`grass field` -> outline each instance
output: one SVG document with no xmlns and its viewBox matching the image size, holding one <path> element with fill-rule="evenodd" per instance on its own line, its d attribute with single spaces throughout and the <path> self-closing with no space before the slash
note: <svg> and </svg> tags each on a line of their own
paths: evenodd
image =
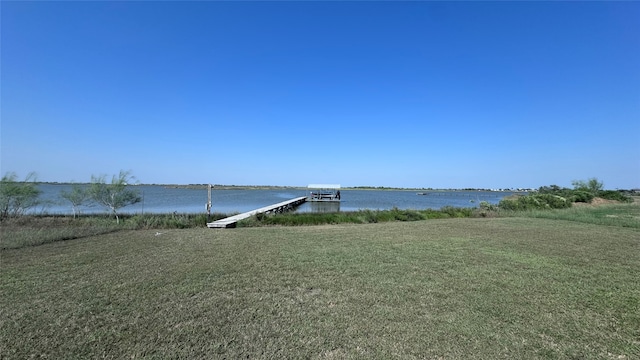
<svg viewBox="0 0 640 360">
<path fill-rule="evenodd" d="M 519 217 L 524 215 L 530 217 L 564 220 L 600 225 L 631 227 L 640 229 L 640 200 L 636 196 L 635 202 L 631 204 L 623 203 L 616 203 L 594 206 L 588 204 L 576 205 L 567 209 L 543 210 L 537 210 L 525 212 L 514 212 L 514 215 Z"/>
<path fill-rule="evenodd" d="M 193 229 L 155 230 L 128 230 L 0 252 L 2 262 L 0 280 L 0 359 L 40 358 L 228 358 L 384 359 L 389 358 L 466 359 L 523 358 L 556 359 L 640 359 L 640 230 L 632 227 L 608 226 L 554 219 L 512 217 L 449 219 L 352 225 L 241 228 L 230 230 Z"/>
</svg>

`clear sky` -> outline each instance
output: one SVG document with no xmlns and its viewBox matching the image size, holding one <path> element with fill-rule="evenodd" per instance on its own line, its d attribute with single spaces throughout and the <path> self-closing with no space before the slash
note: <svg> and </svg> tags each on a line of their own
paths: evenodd
<svg viewBox="0 0 640 360">
<path fill-rule="evenodd" d="M 608 188 L 640 188 L 640 2 L 287 2 L 23 2 L 1 1 L 1 172 L 15 172 L 21 177 L 34 170 L 41 181 L 89 181 L 92 175 L 110 175 L 129 169 L 141 183 L 196 183 L 305 186 L 310 183 L 337 183 L 347 186 L 462 188 L 536 187 L 553 184 L 570 187 L 573 180 L 597 177 Z"/>
</svg>

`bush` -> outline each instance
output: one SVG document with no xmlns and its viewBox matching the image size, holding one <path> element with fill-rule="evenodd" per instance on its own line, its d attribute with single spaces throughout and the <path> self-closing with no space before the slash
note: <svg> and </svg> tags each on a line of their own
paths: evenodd
<svg viewBox="0 0 640 360">
<path fill-rule="evenodd" d="M 566 208 L 571 207 L 571 202 L 565 198 L 557 195 L 549 194 L 538 194 L 534 195 L 541 205 L 547 208 L 558 209 Z"/>
<path fill-rule="evenodd" d="M 569 197 L 570 201 L 574 202 L 578 202 L 589 203 L 593 200 L 594 197 L 593 193 L 585 191 L 579 190 L 573 190 L 575 191 L 571 191 L 571 195 Z"/>
<path fill-rule="evenodd" d="M 519 203 L 517 199 L 503 199 L 499 202 L 498 206 L 500 209 L 510 211 L 514 211 L 518 210 L 518 203 Z"/>
<path fill-rule="evenodd" d="M 499 209 L 497 205 L 494 205 L 486 201 L 481 201 L 478 208 L 474 210 L 475 216 L 484 217 L 494 217 L 496 216 Z"/>
<path fill-rule="evenodd" d="M 609 200 L 613 200 L 628 203 L 633 202 L 633 199 L 629 196 L 619 191 L 611 190 L 604 190 L 606 191 L 601 191 L 598 193 L 598 197 Z"/>
<path fill-rule="evenodd" d="M 574 189 L 562 188 L 556 185 L 539 187 L 538 194 L 547 194 L 556 195 L 564 198 L 571 202 L 575 202 L 590 203 L 596 197 L 623 202 L 633 202 L 632 198 L 620 191 L 608 190 L 602 190 L 604 185 L 595 178 L 592 178 L 587 181 L 573 181 Z M 505 204 L 505 206 L 518 206 L 513 204 Z M 551 208 L 555 208 L 552 204 Z"/>
<path fill-rule="evenodd" d="M 390 221 L 394 220 L 399 221 L 411 221 L 424 220 L 425 216 L 414 210 L 401 210 L 396 207 L 389 211 L 390 217 Z"/>
<path fill-rule="evenodd" d="M 485 201 L 481 201 L 479 204 L 479 208 L 482 210 L 487 211 L 497 211 L 498 209 L 499 208 L 495 205 L 488 203 L 490 202 Z"/>
<path fill-rule="evenodd" d="M 471 217 L 473 213 L 473 209 L 469 208 L 458 208 L 450 206 L 446 206 L 440 209 L 441 212 L 448 215 L 453 218 L 458 218 Z"/>
<path fill-rule="evenodd" d="M 500 209 L 516 211 L 523 210 L 533 210 L 556 209 L 567 208 L 572 206 L 571 202 L 564 197 L 547 193 L 540 194 L 538 193 L 525 196 L 521 196 L 516 198 L 502 199 L 498 205 Z"/>
<path fill-rule="evenodd" d="M 504 210 L 510 210 L 514 211 L 536 209 L 540 208 L 540 203 L 531 195 L 526 196 L 522 196 L 515 198 L 504 199 L 499 202 L 499 207 Z"/>
</svg>

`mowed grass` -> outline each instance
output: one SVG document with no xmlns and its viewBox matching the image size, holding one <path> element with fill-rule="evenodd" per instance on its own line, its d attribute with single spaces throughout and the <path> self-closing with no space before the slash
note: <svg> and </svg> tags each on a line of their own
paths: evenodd
<svg viewBox="0 0 640 360">
<path fill-rule="evenodd" d="M 640 233 L 639 229 L 535 218 L 475 218 L 351 225 L 244 228 L 229 230 L 195 229 L 167 230 L 156 236 L 156 230 L 124 231 L 1 252 L 0 299 L 0 358 L 79 358 L 235 358 L 386 359 L 390 358 L 465 359 L 525 358 L 554 359 L 640 359 Z"/>
<path fill-rule="evenodd" d="M 569 209 L 538 210 L 518 212 L 513 212 L 513 216 L 523 216 L 552 219 L 574 221 L 599 225 L 632 227 L 640 230 L 640 200 L 636 197 L 634 203 L 616 203 L 594 206 L 587 204 L 575 204 Z"/>
</svg>

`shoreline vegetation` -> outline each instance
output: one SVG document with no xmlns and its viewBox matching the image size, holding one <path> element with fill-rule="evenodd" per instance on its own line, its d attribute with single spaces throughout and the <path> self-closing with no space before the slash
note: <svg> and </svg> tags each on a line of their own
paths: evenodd
<svg viewBox="0 0 640 360">
<path fill-rule="evenodd" d="M 487 218 L 504 218 L 513 217 L 554 219 L 609 226 L 614 226 L 640 229 L 640 197 L 634 196 L 630 202 L 624 202 L 596 198 L 590 203 L 576 203 L 572 206 L 553 209 L 545 207 L 531 208 L 511 208 L 503 204 L 517 202 L 526 197 L 517 195 L 503 200 L 501 206 L 482 203 L 476 208 L 460 208 L 447 206 L 438 210 L 430 209 L 418 210 L 393 208 L 389 210 L 364 210 L 328 213 L 299 213 L 259 214 L 238 222 L 237 228 L 288 226 L 305 226 L 425 221 L 439 219 Z M 59 215 L 25 215 L 15 218 L 9 218 L 0 222 L 0 232 L 2 236 L 0 250 L 16 249 L 61 241 L 79 239 L 118 231 L 137 230 L 165 230 L 206 228 L 206 223 L 237 214 L 212 213 L 210 219 L 203 213 L 131 214 L 120 214 L 120 222 L 115 222 L 110 214 L 106 214 Z M 212 229 L 209 231 L 234 231 Z"/>
</svg>

